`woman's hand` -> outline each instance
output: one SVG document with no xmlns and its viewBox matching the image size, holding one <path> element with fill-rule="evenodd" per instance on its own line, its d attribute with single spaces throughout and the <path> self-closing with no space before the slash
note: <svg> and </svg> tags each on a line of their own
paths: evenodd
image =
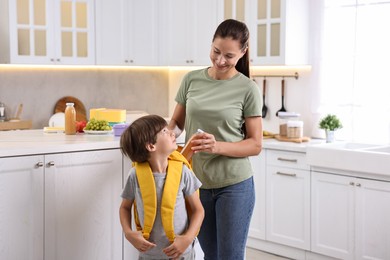
<svg viewBox="0 0 390 260">
<path fill-rule="evenodd" d="M 218 151 L 217 142 L 215 139 L 214 135 L 204 132 L 203 133 L 199 133 L 195 134 L 192 141 L 191 142 L 192 146 L 192 150 L 196 153 L 196 152 L 200 152 L 217 153 Z"/>
</svg>

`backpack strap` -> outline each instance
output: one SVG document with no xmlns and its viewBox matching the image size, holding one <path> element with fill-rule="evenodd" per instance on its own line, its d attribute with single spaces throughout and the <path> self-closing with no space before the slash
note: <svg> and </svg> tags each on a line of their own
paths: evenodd
<svg viewBox="0 0 390 260">
<path fill-rule="evenodd" d="M 162 224 L 167 237 L 171 243 L 173 242 L 175 237 L 174 226 L 174 213 L 178 191 L 180 184 L 182 172 L 183 163 L 179 161 L 169 160 L 167 175 L 167 178 L 165 182 L 164 187 L 161 203 L 161 212 Z"/>
<path fill-rule="evenodd" d="M 136 163 L 136 173 L 141 192 L 141 195 L 144 206 L 144 226 L 142 230 L 143 236 L 145 239 L 149 239 L 151 231 L 153 227 L 156 215 L 157 207 L 157 197 L 156 193 L 154 177 L 148 162 L 142 163 Z M 138 214 L 134 214 L 136 215 L 135 219 L 138 223 L 137 224 L 137 229 L 140 230 L 141 228 L 138 217 Z"/>
</svg>

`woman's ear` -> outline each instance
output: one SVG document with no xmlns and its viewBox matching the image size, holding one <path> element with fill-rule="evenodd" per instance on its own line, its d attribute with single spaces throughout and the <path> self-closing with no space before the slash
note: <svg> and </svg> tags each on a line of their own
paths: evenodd
<svg viewBox="0 0 390 260">
<path fill-rule="evenodd" d="M 245 47 L 242 51 L 242 55 L 243 57 L 246 53 L 248 49 L 248 47 Z"/>
</svg>

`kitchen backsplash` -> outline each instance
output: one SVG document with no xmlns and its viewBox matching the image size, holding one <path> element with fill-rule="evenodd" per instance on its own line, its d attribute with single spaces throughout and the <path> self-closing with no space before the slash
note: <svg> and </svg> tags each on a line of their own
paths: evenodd
<svg viewBox="0 0 390 260">
<path fill-rule="evenodd" d="M 84 105 L 89 117 L 89 109 L 101 107 L 131 110 L 140 110 L 160 115 L 164 117 L 168 117 L 168 107 L 169 71 L 165 68 L 146 68 L 142 69 L 132 68 L 64 67 L 60 68 L 54 67 L 33 67 L 1 66 L 0 71 L 0 102 L 4 103 L 6 107 L 7 118 L 14 117 L 19 104 L 23 104 L 22 120 L 32 120 L 33 128 L 42 128 L 48 125 L 48 121 L 53 114 L 54 106 L 59 99 L 65 96 L 73 96 L 79 99 Z"/>
<path fill-rule="evenodd" d="M 65 96 L 74 96 L 84 103 L 89 119 L 89 109 L 101 107 L 144 111 L 150 114 L 158 114 L 164 117 L 171 116 L 176 105 L 175 97 L 183 77 L 188 71 L 199 68 L 191 67 L 149 67 L 139 68 L 117 67 L 25 67 L 13 66 L 0 66 L 0 101 L 6 105 L 7 118 L 14 117 L 19 104 L 23 103 L 22 120 L 32 120 L 34 128 L 42 128 L 47 126 L 57 100 Z M 251 74 L 262 75 L 292 75 L 298 71 L 299 79 L 285 77 L 285 106 L 287 111 L 301 113 L 300 119 L 304 122 L 304 136 L 317 136 L 316 130 L 317 118 L 313 118 L 311 111 L 310 67 L 305 67 L 255 67 Z M 268 112 L 263 125 L 264 130 L 279 133 L 279 118 L 274 114 L 281 108 L 281 77 L 267 77 L 266 103 Z M 262 92 L 262 77 L 257 77 L 257 83 Z"/>
</svg>

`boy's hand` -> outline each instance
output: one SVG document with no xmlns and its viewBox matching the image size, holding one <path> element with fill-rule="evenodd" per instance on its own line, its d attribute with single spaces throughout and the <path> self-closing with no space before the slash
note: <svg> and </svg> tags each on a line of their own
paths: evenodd
<svg viewBox="0 0 390 260">
<path fill-rule="evenodd" d="M 128 231 L 130 232 L 126 232 L 125 235 L 126 239 L 139 251 L 141 252 L 145 252 L 156 246 L 157 245 L 146 240 L 143 236 L 141 231 Z"/>
<path fill-rule="evenodd" d="M 193 241 L 194 240 L 189 237 L 184 235 L 177 235 L 175 238 L 174 242 L 169 246 L 163 249 L 163 252 L 169 257 L 174 259 L 178 259 L 185 251 L 188 247 Z"/>
</svg>

